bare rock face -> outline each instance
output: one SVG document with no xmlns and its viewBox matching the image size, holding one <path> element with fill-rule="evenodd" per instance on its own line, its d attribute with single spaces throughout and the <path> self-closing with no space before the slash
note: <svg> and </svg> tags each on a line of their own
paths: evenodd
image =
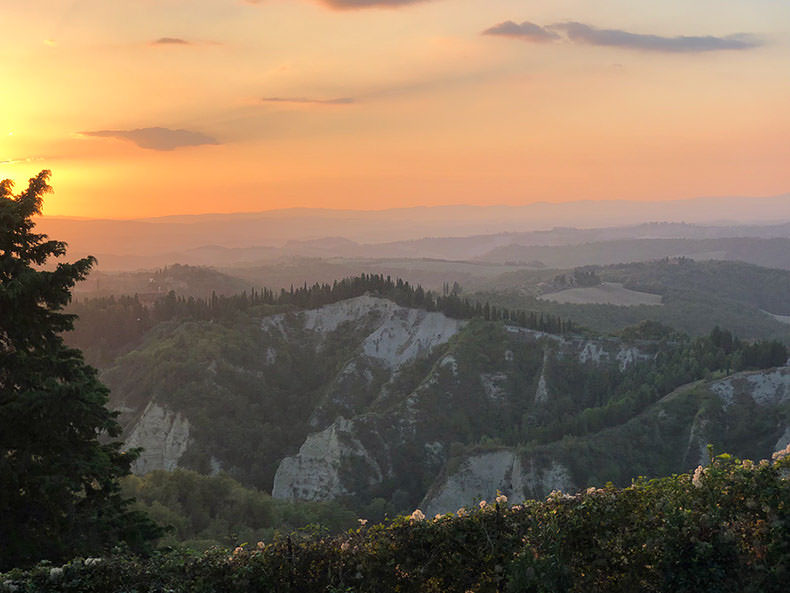
<svg viewBox="0 0 790 593">
<path fill-rule="evenodd" d="M 510 503 L 519 503 L 530 498 L 540 498 L 555 490 L 567 491 L 575 489 L 569 470 L 558 462 L 539 463 L 532 459 L 524 460 L 514 451 L 509 448 L 466 457 L 454 472 L 432 488 L 420 505 L 428 516 L 453 512 L 462 507 L 469 507 L 483 500 L 492 501 L 498 493 L 506 494 Z"/>
<path fill-rule="evenodd" d="M 144 450 L 132 466 L 133 473 L 141 474 L 160 469 L 169 471 L 176 468 L 180 458 L 188 446 L 190 429 L 188 420 L 181 415 L 151 401 L 145 409 L 126 440 L 125 444 L 127 448 L 143 447 Z"/>
<path fill-rule="evenodd" d="M 603 339 L 589 340 L 568 339 L 561 342 L 566 350 L 577 353 L 578 360 L 582 363 L 591 363 L 596 365 L 616 362 L 621 372 L 636 363 L 653 359 L 656 353 L 649 349 L 643 349 L 634 345 L 621 344 L 616 340 L 601 338 Z"/>
<path fill-rule="evenodd" d="M 749 397 L 759 406 L 778 405 L 790 401 L 790 367 L 781 367 L 768 371 L 763 371 L 739 373 L 715 382 L 711 384 L 710 388 L 720 399 L 725 409 L 732 405 L 736 398 Z"/>
<path fill-rule="evenodd" d="M 545 403 L 549 398 L 549 394 L 546 376 L 546 368 L 548 357 L 548 349 L 544 353 L 543 362 L 540 375 L 535 394 L 535 403 Z"/>
<path fill-rule="evenodd" d="M 272 494 L 274 498 L 319 501 L 328 500 L 350 493 L 343 479 L 344 468 L 353 468 L 353 472 L 369 475 L 368 481 L 377 482 L 382 479 L 382 473 L 376 462 L 368 453 L 364 447 L 353 435 L 353 422 L 340 418 L 327 429 L 309 436 L 301 447 L 297 455 L 283 459 L 275 475 Z"/>
<path fill-rule="evenodd" d="M 790 443 L 790 426 L 785 428 L 783 434 L 779 438 L 774 446 L 774 452 L 783 451 Z"/>
<path fill-rule="evenodd" d="M 539 463 L 531 459 L 526 466 L 522 478 L 524 498 L 541 498 L 555 491 L 569 492 L 578 489 L 571 478 L 570 471 L 563 464 L 556 461 L 552 461 L 548 463 Z"/>
<path fill-rule="evenodd" d="M 513 501 L 523 498 L 523 491 L 514 491 L 513 482 L 514 467 L 519 463 L 512 450 L 501 450 L 481 454 L 465 459 L 454 473 L 448 477 L 442 486 L 434 489 L 435 494 L 429 493 L 420 506 L 429 517 L 439 513 L 455 512 L 458 508 L 473 505 L 481 500 L 489 500 L 496 496 L 497 491 L 504 493 Z"/>
<path fill-rule="evenodd" d="M 372 318 L 373 322 L 370 333 L 362 342 L 362 354 L 376 360 L 389 369 L 395 369 L 425 354 L 438 345 L 445 343 L 463 327 L 464 321 L 450 318 L 441 313 L 403 307 L 387 299 L 365 295 L 299 313 L 301 325 L 304 330 L 321 335 L 325 335 L 338 330 L 342 324 L 358 322 L 363 319 Z M 287 333 L 284 315 L 275 315 L 264 320 L 263 330 Z"/>
<path fill-rule="evenodd" d="M 709 431 L 709 423 L 707 419 L 698 415 L 694 420 L 689 433 L 688 443 L 684 457 L 685 466 L 706 465 L 709 461 L 709 455 L 707 445 L 710 440 L 708 435 Z"/>
<path fill-rule="evenodd" d="M 741 402 L 752 400 L 758 406 L 769 409 L 786 405 L 790 400 L 790 367 L 786 366 L 767 371 L 745 372 L 733 375 L 712 383 L 709 388 L 721 401 L 722 409 L 726 411 L 731 407 Z M 774 451 L 783 450 L 790 442 L 790 425 L 783 426 L 783 432 L 774 445 Z M 701 463 L 708 460 L 704 459 Z"/>
</svg>

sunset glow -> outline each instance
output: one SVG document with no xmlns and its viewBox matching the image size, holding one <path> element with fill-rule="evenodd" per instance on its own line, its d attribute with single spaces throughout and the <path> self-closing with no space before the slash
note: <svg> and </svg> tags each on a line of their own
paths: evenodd
<svg viewBox="0 0 790 593">
<path fill-rule="evenodd" d="M 57 194 L 46 203 L 45 214 L 121 218 L 186 213 L 250 211 L 296 206 L 369 209 L 442 204 L 510 204 L 587 199 L 657 200 L 719 195 L 768 196 L 790 191 L 790 3 L 760 0 L 636 3 L 623 0 L 538 2 L 518 0 L 427 0 L 420 2 L 325 0 L 73 0 L 8 0 L 0 8 L 4 31 L 0 46 L 5 86 L 0 98 L 0 176 L 22 184 L 41 169 L 51 169 Z"/>
</svg>

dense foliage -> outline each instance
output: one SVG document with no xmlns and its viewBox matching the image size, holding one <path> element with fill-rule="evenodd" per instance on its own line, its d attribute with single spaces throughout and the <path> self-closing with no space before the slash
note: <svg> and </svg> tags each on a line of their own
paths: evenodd
<svg viewBox="0 0 790 593">
<path fill-rule="evenodd" d="M 765 369 L 784 365 L 788 358 L 788 348 L 779 341 L 743 342 L 728 331 L 716 327 L 709 336 L 692 338 L 663 330 L 663 343 L 652 363 L 634 364 L 619 372 L 605 366 L 597 368 L 582 367 L 573 361 L 563 360 L 552 361 L 552 375 L 566 383 L 566 391 L 575 395 L 571 398 L 556 398 L 537 420 L 537 426 L 528 431 L 530 441 L 541 443 L 553 441 L 569 435 L 579 435 L 597 432 L 607 427 L 621 424 L 682 385 L 710 377 L 715 373 L 728 374 L 734 371 Z M 649 323 L 628 329 L 624 332 L 634 339 L 645 334 L 654 337 L 659 330 L 655 324 Z"/>
<path fill-rule="evenodd" d="M 0 567 L 20 566 L 43 558 L 62 559 L 77 553 L 99 553 L 122 541 L 139 548 L 159 531 L 140 514 L 129 510 L 119 491 L 118 478 L 127 474 L 136 453 L 121 451 L 121 442 L 109 441 L 121 433 L 114 414 L 107 409 L 108 390 L 97 380 L 96 371 L 85 364 L 79 351 L 66 347 L 60 333 L 72 328 L 73 316 L 62 313 L 75 283 L 86 276 L 94 261 L 90 257 L 73 263 L 59 263 L 51 270 L 41 269 L 48 262 L 65 254 L 65 244 L 34 232 L 33 216 L 41 213 L 42 197 L 52 189 L 48 185 L 48 170 L 33 178 L 26 191 L 14 196 L 10 181 L 0 182 L 0 480 L 0 543 Z"/>
<path fill-rule="evenodd" d="M 243 486 L 226 475 L 208 476 L 181 469 L 171 472 L 158 470 L 142 476 L 127 476 L 121 480 L 123 494 L 135 499 L 134 508 L 144 512 L 159 524 L 171 527 L 158 544 L 204 549 L 210 546 L 235 546 L 238 542 L 269 540 L 277 533 L 285 533 L 302 529 L 322 530 L 337 533 L 356 525 L 356 515 L 337 503 L 295 502 L 273 499 L 269 494 Z"/>
<path fill-rule="evenodd" d="M 572 495 L 553 492 L 547 499 L 510 506 L 503 497 L 470 510 L 426 519 L 419 510 L 386 524 L 359 527 L 338 537 L 315 535 L 281 537 L 269 544 L 242 543 L 233 550 L 213 549 L 204 554 L 166 553 L 146 559 L 124 556 L 73 561 L 59 568 L 44 564 L 28 572 L 16 571 L 0 576 L 0 582 L 19 591 L 83 592 L 88 591 L 188 592 L 245 591 L 377 593 L 552 592 L 604 593 L 642 591 L 648 592 L 697 593 L 702 591 L 771 593 L 785 591 L 790 567 L 790 466 L 787 449 L 770 462 L 740 462 L 726 455 L 717 457 L 708 467 L 698 467 L 694 472 L 651 481 L 638 480 L 630 487 L 619 489 L 609 486 Z"/>
</svg>

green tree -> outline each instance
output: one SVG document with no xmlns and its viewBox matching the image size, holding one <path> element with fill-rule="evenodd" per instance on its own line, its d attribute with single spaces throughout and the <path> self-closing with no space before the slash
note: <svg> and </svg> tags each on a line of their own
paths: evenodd
<svg viewBox="0 0 790 593">
<path fill-rule="evenodd" d="M 0 181 L 0 543 L 0 569 L 29 564 L 41 559 L 56 561 L 77 555 L 99 554 L 122 542 L 140 551 L 160 530 L 143 515 L 128 509 L 129 501 L 121 497 L 118 479 L 128 473 L 137 452 L 124 452 L 115 438 L 121 433 L 115 414 L 107 409 L 108 391 L 98 380 L 96 370 L 85 363 L 80 351 L 65 346 L 61 333 L 71 329 L 75 317 L 61 312 L 70 299 L 72 286 L 87 275 L 95 261 L 91 256 L 72 263 L 50 261 L 65 255 L 66 244 L 34 232 L 33 216 L 40 214 L 43 195 L 51 191 L 48 171 L 41 171 L 23 192 L 14 196 L 12 181 Z"/>
</svg>

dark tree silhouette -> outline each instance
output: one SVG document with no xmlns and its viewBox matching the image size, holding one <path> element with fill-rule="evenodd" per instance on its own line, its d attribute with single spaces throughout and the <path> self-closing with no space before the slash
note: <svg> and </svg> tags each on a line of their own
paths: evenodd
<svg viewBox="0 0 790 593">
<path fill-rule="evenodd" d="M 51 172 L 45 170 L 31 180 L 26 191 L 14 196 L 12 184 L 9 180 L 0 182 L 0 543 L 0 569 L 29 564 L 41 559 L 56 561 L 79 555 L 99 554 L 124 541 L 134 549 L 143 549 L 146 541 L 158 535 L 158 529 L 141 514 L 130 511 L 119 490 L 118 478 L 127 474 L 136 452 L 122 452 L 120 443 L 114 440 L 121 432 L 114 413 L 107 410 L 108 390 L 98 381 L 96 370 L 84 363 L 81 352 L 65 346 L 60 333 L 71 329 L 75 316 L 60 312 L 70 299 L 70 289 L 87 275 L 95 260 L 91 257 L 52 266 L 51 259 L 65 255 L 66 244 L 35 233 L 32 217 L 40 213 L 43 195 L 51 191 L 47 182 Z"/>
</svg>

